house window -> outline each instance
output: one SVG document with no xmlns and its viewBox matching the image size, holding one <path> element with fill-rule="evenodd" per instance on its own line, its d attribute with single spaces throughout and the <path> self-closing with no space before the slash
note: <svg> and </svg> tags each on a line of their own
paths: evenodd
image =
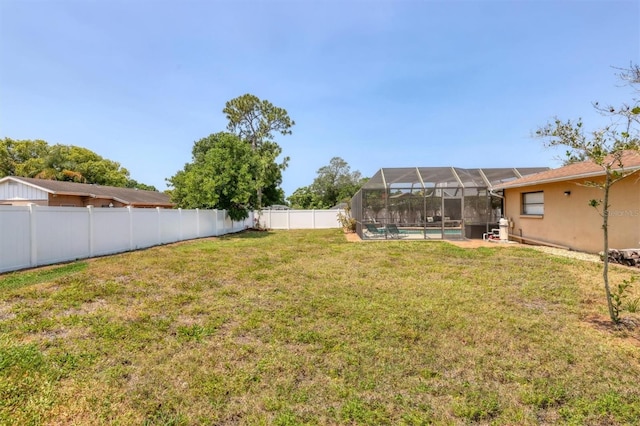
<svg viewBox="0 0 640 426">
<path fill-rule="evenodd" d="M 542 191 L 538 192 L 522 193 L 522 215 L 544 215 L 544 193 Z"/>
</svg>

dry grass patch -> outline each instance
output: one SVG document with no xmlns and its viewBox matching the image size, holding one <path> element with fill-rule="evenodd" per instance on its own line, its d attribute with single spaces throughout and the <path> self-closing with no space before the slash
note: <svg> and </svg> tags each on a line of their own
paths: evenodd
<svg viewBox="0 0 640 426">
<path fill-rule="evenodd" d="M 0 286 L 0 423 L 41 424 L 325 424 L 452 424 L 473 422 L 503 424 L 632 424 L 640 415 L 638 328 L 602 328 L 590 319 L 607 314 L 597 264 L 556 257 L 525 248 L 505 247 L 459 248 L 446 243 L 404 241 L 349 244 L 339 230 L 320 231 L 253 232 L 162 247 L 98 259 L 53 278 L 22 285 Z M 615 268 L 614 280 L 638 272 Z"/>
</svg>

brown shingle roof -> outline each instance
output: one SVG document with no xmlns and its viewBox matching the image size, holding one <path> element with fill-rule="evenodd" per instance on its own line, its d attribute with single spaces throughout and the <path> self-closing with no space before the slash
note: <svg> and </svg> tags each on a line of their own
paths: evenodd
<svg viewBox="0 0 640 426">
<path fill-rule="evenodd" d="M 89 197 L 98 198 L 112 199 L 131 206 L 146 206 L 173 207 L 168 195 L 160 192 L 118 187 L 96 185 L 71 182 L 11 176 L 1 179 L 0 181 L 11 180 L 40 188 L 41 189 L 52 194 L 63 195 L 85 196 Z"/>
<path fill-rule="evenodd" d="M 520 187 L 546 183 L 593 177 L 599 176 L 603 176 L 605 173 L 602 167 L 590 161 L 585 161 L 546 171 L 526 176 L 516 180 L 500 185 L 495 188 L 497 190 L 508 188 Z M 622 163 L 625 171 L 631 171 L 640 169 L 640 152 L 636 151 L 626 151 L 622 157 Z"/>
</svg>

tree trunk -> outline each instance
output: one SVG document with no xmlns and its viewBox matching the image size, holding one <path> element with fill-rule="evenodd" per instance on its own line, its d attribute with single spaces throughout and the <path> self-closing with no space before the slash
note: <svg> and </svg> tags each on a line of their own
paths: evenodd
<svg viewBox="0 0 640 426">
<path fill-rule="evenodd" d="M 257 191 L 257 209 L 260 211 L 262 208 L 262 192 L 263 192 L 262 188 L 258 188 Z"/>
<path fill-rule="evenodd" d="M 609 312 L 611 320 L 615 323 L 618 323 L 620 319 L 614 310 L 611 294 L 609 283 L 608 271 L 609 267 L 609 258 L 608 254 L 609 250 L 608 231 L 609 207 L 609 194 L 611 183 L 610 171 L 607 168 L 606 173 L 604 189 L 604 198 L 603 221 L 603 234 L 604 242 L 603 240 L 604 253 L 603 260 L 604 264 L 603 271 L 603 277 L 607 302 Z"/>
</svg>

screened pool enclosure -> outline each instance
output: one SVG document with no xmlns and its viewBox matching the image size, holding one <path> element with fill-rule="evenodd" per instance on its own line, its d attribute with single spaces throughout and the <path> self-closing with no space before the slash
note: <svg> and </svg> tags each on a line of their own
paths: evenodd
<svg viewBox="0 0 640 426">
<path fill-rule="evenodd" d="M 482 238 L 482 235 L 497 227 L 502 214 L 502 194 L 492 189 L 498 185 L 531 174 L 549 170 L 545 167 L 513 168 L 486 168 L 468 169 L 449 167 L 418 167 L 414 168 L 382 168 L 353 196 L 351 204 L 353 218 L 356 220 L 356 231 L 362 239 L 382 239 L 397 238 L 420 239 L 447 239 Z"/>
</svg>

